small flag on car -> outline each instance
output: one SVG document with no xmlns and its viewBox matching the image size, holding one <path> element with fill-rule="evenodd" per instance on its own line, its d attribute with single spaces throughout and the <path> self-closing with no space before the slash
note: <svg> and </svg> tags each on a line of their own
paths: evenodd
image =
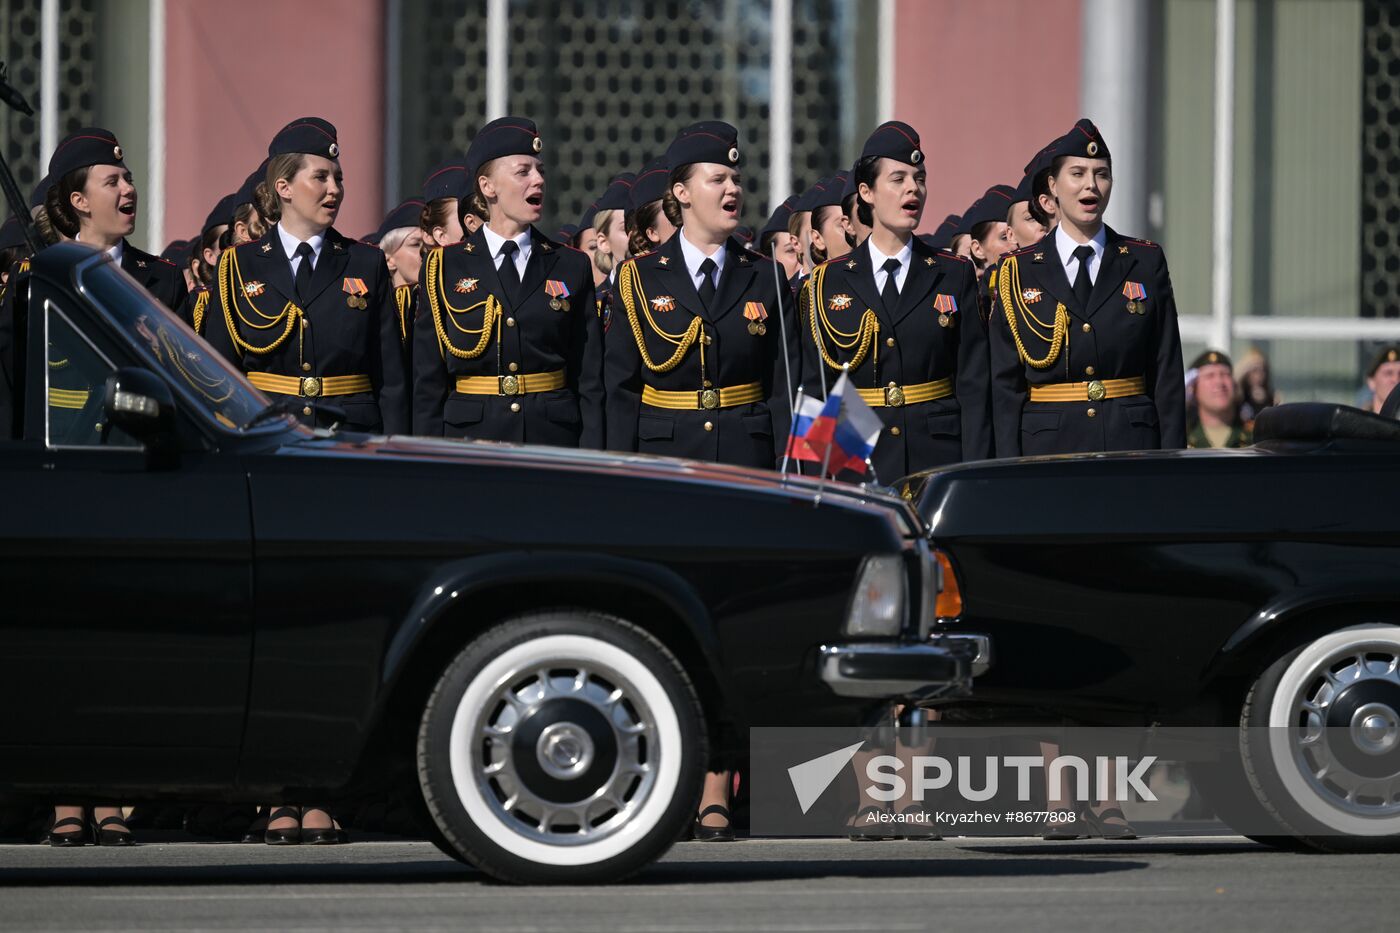
<svg viewBox="0 0 1400 933">
<path fill-rule="evenodd" d="M 790 455 L 797 459 L 809 459 L 823 463 L 825 475 L 835 476 L 844 470 L 865 474 L 868 460 L 883 429 L 883 423 L 879 417 L 850 385 L 848 374 L 843 372 L 818 412 L 806 398 L 800 401 L 788 447 Z"/>
</svg>

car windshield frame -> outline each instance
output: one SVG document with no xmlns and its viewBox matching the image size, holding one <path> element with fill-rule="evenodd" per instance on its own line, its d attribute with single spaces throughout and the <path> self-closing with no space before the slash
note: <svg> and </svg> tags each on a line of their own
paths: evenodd
<svg viewBox="0 0 1400 933">
<path fill-rule="evenodd" d="M 271 406 L 272 401 L 248 381 L 244 375 L 174 313 L 126 273 L 107 254 L 94 252 L 93 259 L 78 264 L 73 273 L 76 290 L 103 312 L 106 319 L 147 367 L 163 375 L 190 409 L 198 411 L 202 421 L 223 434 L 241 437 L 279 433 L 300 425 L 289 415 L 264 419 L 245 427 L 256 415 Z M 215 382 L 203 382 L 204 386 L 216 386 L 220 392 L 227 388 L 227 399 L 242 395 L 240 419 L 231 418 L 214 398 L 194 383 L 201 381 L 179 362 L 191 351 L 198 351 L 200 375 L 217 377 Z M 159 324 L 142 332 L 143 322 L 153 320 Z"/>
</svg>

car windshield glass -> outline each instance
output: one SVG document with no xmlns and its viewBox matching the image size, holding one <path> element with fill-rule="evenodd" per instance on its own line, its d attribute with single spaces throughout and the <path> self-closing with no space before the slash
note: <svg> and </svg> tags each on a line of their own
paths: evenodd
<svg viewBox="0 0 1400 933">
<path fill-rule="evenodd" d="M 251 421 L 269 405 L 268 399 L 246 381 L 223 357 L 200 338 L 182 321 L 108 260 L 83 266 L 79 272 L 79 286 L 108 312 L 108 316 L 145 353 L 203 406 L 212 418 L 227 429 L 235 430 Z"/>
</svg>

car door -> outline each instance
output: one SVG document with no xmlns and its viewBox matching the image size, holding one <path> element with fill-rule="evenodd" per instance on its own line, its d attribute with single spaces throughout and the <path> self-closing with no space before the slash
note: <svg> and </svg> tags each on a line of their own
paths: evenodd
<svg viewBox="0 0 1400 933">
<path fill-rule="evenodd" d="M 71 784 L 89 778 L 171 786 L 227 783 L 234 773 L 246 709 L 251 645 L 251 535 L 247 483 L 234 458 L 213 450 L 186 413 L 176 412 L 181 431 L 179 462 L 156 468 L 139 445 L 104 423 L 103 394 L 108 375 L 134 358 L 113 333 L 94 324 L 95 311 L 83 299 L 35 280 L 30 302 L 26 389 L 31 398 L 23 438 L 0 443 L 0 601 L 0 710 L 0 781 Z M 27 753 L 5 753 L 4 746 L 26 746 Z"/>
</svg>

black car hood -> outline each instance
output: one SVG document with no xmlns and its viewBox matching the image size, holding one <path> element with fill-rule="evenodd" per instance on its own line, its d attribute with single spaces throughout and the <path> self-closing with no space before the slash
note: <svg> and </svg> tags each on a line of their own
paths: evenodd
<svg viewBox="0 0 1400 933">
<path fill-rule="evenodd" d="M 651 455 L 481 441 L 405 436 L 371 437 L 346 433 L 296 442 L 280 449 L 283 454 L 339 457 L 442 461 L 514 468 L 528 468 L 626 477 L 630 483 L 645 480 L 733 487 L 738 491 L 796 499 L 818 500 L 821 504 L 868 509 L 894 509 L 915 534 L 921 526 L 911 504 L 889 490 L 834 482 L 819 483 L 813 478 L 757 469 Z"/>
</svg>

